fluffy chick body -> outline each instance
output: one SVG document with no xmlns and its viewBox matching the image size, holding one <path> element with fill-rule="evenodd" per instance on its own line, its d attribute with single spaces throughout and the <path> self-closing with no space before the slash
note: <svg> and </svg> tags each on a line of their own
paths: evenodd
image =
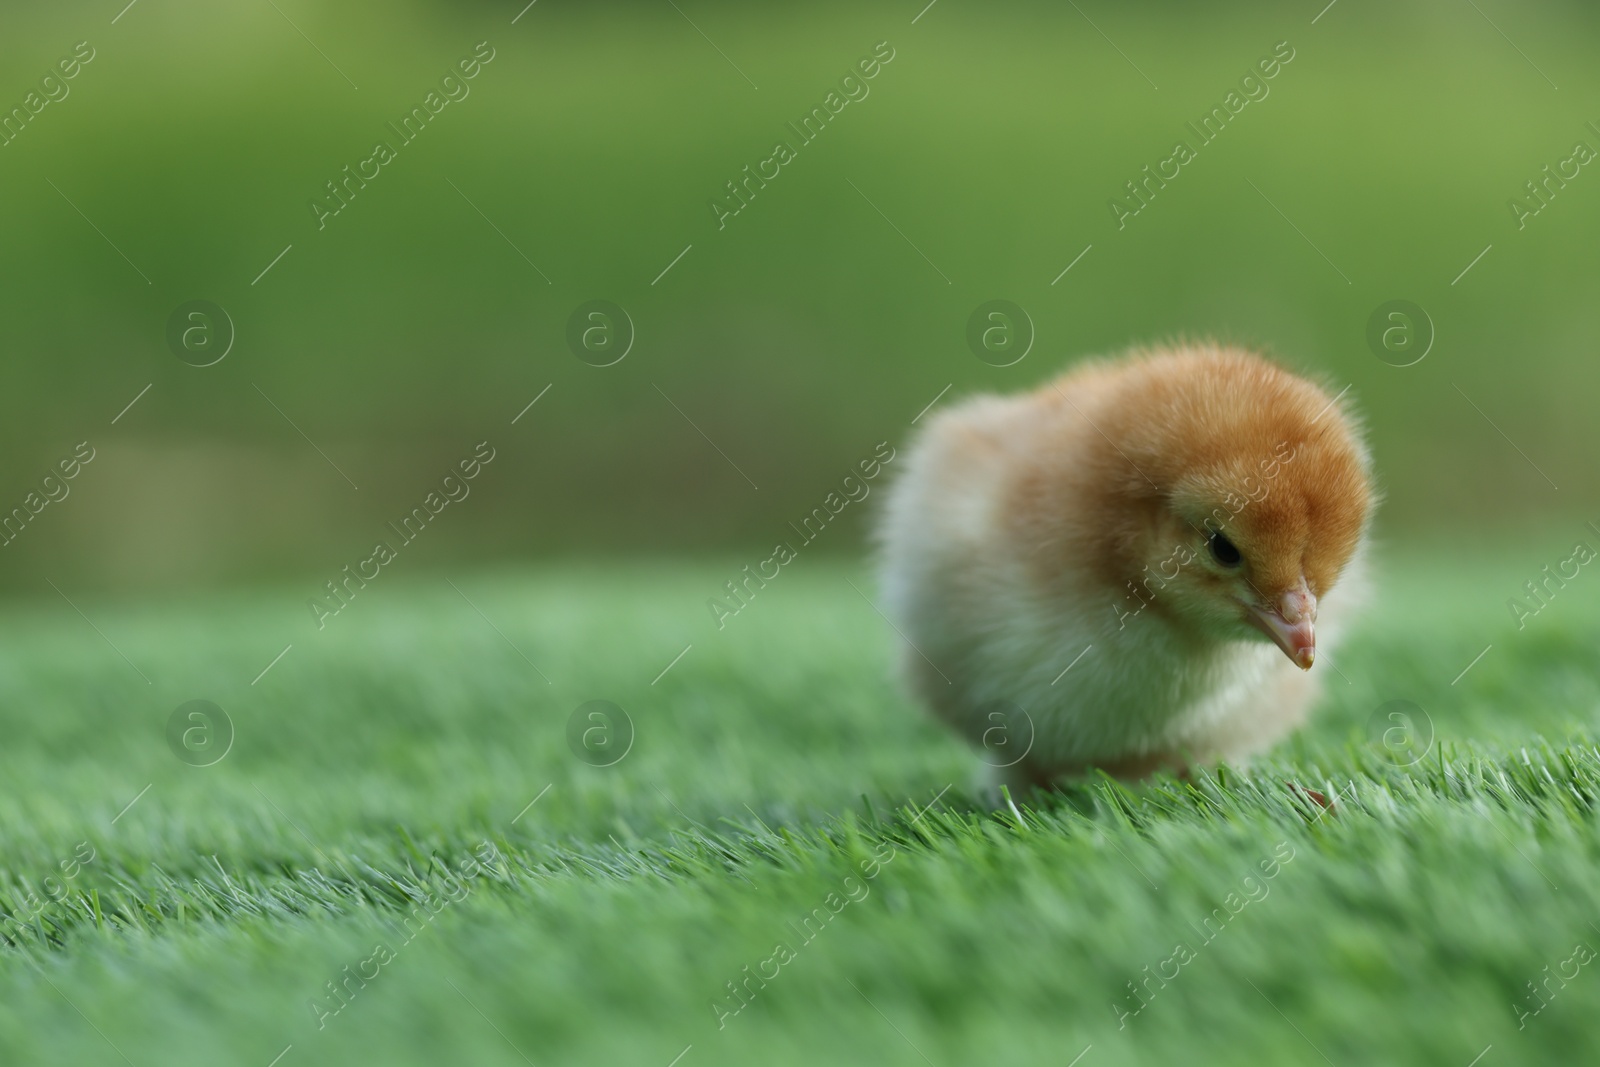
<svg viewBox="0 0 1600 1067">
<path fill-rule="evenodd" d="M 1012 785 L 1043 784 L 1096 767 L 1129 778 L 1201 761 L 1238 759 L 1269 745 L 1303 721 L 1317 692 L 1307 668 L 1318 647 L 1327 650 L 1361 597 L 1365 537 L 1373 501 L 1368 454 L 1350 417 L 1322 389 L 1248 352 L 1212 346 L 1181 346 L 1080 366 L 1034 392 L 1008 397 L 980 396 L 940 412 L 925 428 L 890 494 L 880 533 L 885 610 L 906 640 L 901 666 L 910 687 L 935 715 L 981 749 L 983 759 Z M 1219 561 L 1218 535 L 1243 557 L 1232 568 Z"/>
</svg>

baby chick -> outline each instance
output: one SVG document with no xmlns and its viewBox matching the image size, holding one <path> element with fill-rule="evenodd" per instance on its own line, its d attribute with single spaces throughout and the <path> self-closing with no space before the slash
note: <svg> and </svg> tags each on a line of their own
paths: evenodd
<svg viewBox="0 0 1600 1067">
<path fill-rule="evenodd" d="M 1130 779 L 1209 760 L 1238 758 L 1265 747 L 1302 722 L 1316 689 L 1306 673 L 1359 596 L 1365 535 L 1375 502 L 1369 455 L 1350 416 L 1319 387 L 1247 351 L 1215 345 L 1178 345 L 1085 364 L 1029 394 L 975 397 L 930 419 L 891 491 L 879 534 L 886 612 L 906 640 L 902 664 L 911 688 L 935 715 L 977 746 L 1011 786 L 1041 785 L 1095 768 Z"/>
</svg>

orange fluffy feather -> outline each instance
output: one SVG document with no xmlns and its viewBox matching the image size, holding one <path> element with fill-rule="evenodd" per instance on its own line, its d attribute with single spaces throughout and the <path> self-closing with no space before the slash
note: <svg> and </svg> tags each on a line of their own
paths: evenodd
<svg viewBox="0 0 1600 1067">
<path fill-rule="evenodd" d="M 881 530 L 883 586 L 891 617 L 910 642 L 903 661 L 912 687 L 934 713 L 976 744 L 1009 781 L 1041 783 L 1096 767 L 1128 775 L 1256 751 L 1302 720 L 1315 691 L 1304 674 L 1357 600 L 1361 553 L 1375 501 L 1368 455 L 1352 417 L 1321 388 L 1248 351 L 1214 345 L 1177 345 L 1080 366 L 1041 388 L 1014 397 L 976 397 L 937 414 L 917 441 L 890 496 Z M 1013 748 L 994 753 L 997 722 Z"/>
</svg>

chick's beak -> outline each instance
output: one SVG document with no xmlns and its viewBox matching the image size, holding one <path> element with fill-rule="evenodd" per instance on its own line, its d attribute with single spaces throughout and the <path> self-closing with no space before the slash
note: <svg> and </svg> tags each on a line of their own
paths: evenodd
<svg viewBox="0 0 1600 1067">
<path fill-rule="evenodd" d="M 1265 634 L 1282 649 L 1292 662 L 1303 670 L 1309 670 L 1313 664 L 1316 652 L 1314 626 L 1317 610 L 1317 600 L 1303 584 L 1297 589 L 1284 593 L 1275 606 L 1269 608 L 1254 604 L 1248 605 L 1248 621 Z"/>
</svg>

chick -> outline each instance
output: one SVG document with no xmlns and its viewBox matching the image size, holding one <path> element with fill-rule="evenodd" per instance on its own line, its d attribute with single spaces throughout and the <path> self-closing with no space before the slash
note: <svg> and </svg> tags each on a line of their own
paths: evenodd
<svg viewBox="0 0 1600 1067">
<path fill-rule="evenodd" d="M 1369 454 L 1350 415 L 1319 387 L 1248 351 L 1209 344 L 1163 347 L 1079 366 L 1034 392 L 1006 397 L 980 396 L 943 411 L 927 424 L 890 492 L 879 534 L 885 612 L 907 641 L 901 664 L 910 687 L 935 715 L 975 745 L 1011 786 L 1042 785 L 1095 768 L 1129 779 L 1205 761 L 1239 759 L 1270 744 L 1302 722 L 1317 691 L 1307 671 L 1360 599 L 1363 551 L 1375 499 Z"/>
</svg>

